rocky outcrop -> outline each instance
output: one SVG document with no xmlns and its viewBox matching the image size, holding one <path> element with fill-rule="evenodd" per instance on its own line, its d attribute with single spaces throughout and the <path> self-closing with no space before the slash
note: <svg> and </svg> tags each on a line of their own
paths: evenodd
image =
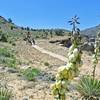
<svg viewBox="0 0 100 100">
<path fill-rule="evenodd" d="M 90 43 L 87 42 L 85 43 L 82 45 L 81 44 L 81 48 L 80 46 L 81 50 L 89 51 L 93 52 L 94 50 L 94 44 L 90 42 Z"/>
<path fill-rule="evenodd" d="M 71 38 L 67 38 L 69 39 L 56 40 L 49 41 L 49 43 L 56 43 L 69 48 L 72 44 L 71 42 Z"/>
</svg>

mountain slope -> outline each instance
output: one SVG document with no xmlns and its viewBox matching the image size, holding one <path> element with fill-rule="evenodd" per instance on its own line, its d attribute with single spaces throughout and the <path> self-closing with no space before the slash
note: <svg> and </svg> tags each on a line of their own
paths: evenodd
<svg viewBox="0 0 100 100">
<path fill-rule="evenodd" d="M 54 29 L 35 29 L 28 27 L 18 26 L 14 23 L 13 22 L 9 22 L 9 20 L 6 20 L 4 17 L 0 16 L 0 29 L 1 29 L 3 33 L 7 33 L 15 36 L 25 34 L 29 31 L 31 32 L 34 38 L 39 38 L 44 37 L 45 39 L 46 35 L 50 35 L 48 36 L 52 35 L 56 35 L 60 36 L 61 34 L 61 36 L 65 35 L 70 32 L 71 31 L 69 31 L 65 29 L 58 29 L 60 28 Z"/>
<path fill-rule="evenodd" d="M 97 25 L 97 26 L 89 28 L 86 29 L 81 31 L 82 34 L 87 35 L 90 37 L 95 37 L 97 33 L 97 31 L 98 33 L 100 29 L 100 25 Z"/>
</svg>

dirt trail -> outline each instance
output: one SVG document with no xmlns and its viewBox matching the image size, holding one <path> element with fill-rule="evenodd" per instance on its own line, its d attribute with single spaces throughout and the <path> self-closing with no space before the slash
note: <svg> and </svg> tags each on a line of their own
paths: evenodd
<svg viewBox="0 0 100 100">
<path fill-rule="evenodd" d="M 40 47 L 36 45 L 32 45 L 32 47 L 38 50 L 42 53 L 48 54 L 49 55 L 62 61 L 67 62 L 67 58 L 63 56 L 53 53 Z"/>
</svg>

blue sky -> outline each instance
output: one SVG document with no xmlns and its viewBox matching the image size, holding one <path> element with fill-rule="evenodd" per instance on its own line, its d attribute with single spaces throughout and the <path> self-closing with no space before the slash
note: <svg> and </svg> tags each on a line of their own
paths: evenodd
<svg viewBox="0 0 100 100">
<path fill-rule="evenodd" d="M 95 26 L 99 24 L 100 24 L 100 0 L 0 0 L 0 15 L 5 17 L 6 18 L 10 18 L 14 21 L 13 22 L 20 26 L 28 26 L 34 28 L 62 28 L 69 29 L 71 26 L 67 23 L 70 18 L 76 14 L 80 17 L 80 23 L 82 23 L 78 26 L 82 29 L 84 29 L 86 28 Z"/>
</svg>

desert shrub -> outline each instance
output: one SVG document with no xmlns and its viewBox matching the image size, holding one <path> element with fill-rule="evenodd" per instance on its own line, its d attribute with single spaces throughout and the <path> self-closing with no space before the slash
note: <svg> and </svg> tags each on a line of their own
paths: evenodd
<svg viewBox="0 0 100 100">
<path fill-rule="evenodd" d="M 11 100 L 9 99 L 13 96 L 12 95 L 11 91 L 5 88 L 0 88 L 0 100 Z"/>
<path fill-rule="evenodd" d="M 7 67 L 11 67 L 15 68 L 16 66 L 16 61 L 17 63 L 16 58 L 13 51 L 7 48 L 0 48 L 0 64 L 1 64 Z"/>
<path fill-rule="evenodd" d="M 1 33 L 0 36 L 0 41 L 5 42 L 11 43 L 11 44 L 16 42 L 17 40 L 21 39 L 23 35 L 21 34 L 23 33 L 15 32 L 10 32 L 6 33 Z"/>
<path fill-rule="evenodd" d="M 12 57 L 15 56 L 11 53 L 10 49 L 6 48 L 0 48 L 0 56 L 8 57 Z"/>
<path fill-rule="evenodd" d="M 60 36 L 64 36 L 64 34 L 63 30 L 59 29 L 55 30 L 55 35 Z"/>
<path fill-rule="evenodd" d="M 11 23 L 12 23 L 12 19 L 10 18 L 8 18 L 8 22 Z"/>
<path fill-rule="evenodd" d="M 8 42 L 8 34 L 4 33 L 3 32 L 0 36 L 0 41 L 4 42 Z"/>
<path fill-rule="evenodd" d="M 12 46 L 16 46 L 16 43 L 14 42 L 13 41 Z"/>
<path fill-rule="evenodd" d="M 84 76 L 84 78 L 83 76 L 79 83 L 77 87 L 77 89 L 82 96 L 82 99 L 89 100 L 99 100 L 100 96 L 100 81 L 96 79 L 94 79 L 88 76 Z"/>
<path fill-rule="evenodd" d="M 23 71 L 22 70 L 22 74 L 30 81 L 33 81 L 36 76 L 39 75 L 40 71 L 39 69 L 33 68 L 29 68 Z"/>
<path fill-rule="evenodd" d="M 11 26 L 10 29 L 13 30 L 14 28 L 14 26 Z"/>
<path fill-rule="evenodd" d="M 53 31 L 51 29 L 50 33 L 51 39 L 53 36 Z"/>
<path fill-rule="evenodd" d="M 70 32 L 69 31 L 68 36 L 71 36 L 72 33 Z"/>
<path fill-rule="evenodd" d="M 6 67 L 11 67 L 16 68 L 16 59 L 9 58 L 5 58 L 5 57 L 1 59 L 1 61 L 4 65 Z"/>
<path fill-rule="evenodd" d="M 44 64 L 45 66 L 49 66 L 50 64 L 48 62 L 44 62 Z"/>
<path fill-rule="evenodd" d="M 38 35 L 34 38 L 40 38 L 40 36 Z"/>
<path fill-rule="evenodd" d="M 15 40 L 13 39 L 9 39 L 9 43 L 13 45 L 11 46 L 16 46 Z"/>
</svg>

